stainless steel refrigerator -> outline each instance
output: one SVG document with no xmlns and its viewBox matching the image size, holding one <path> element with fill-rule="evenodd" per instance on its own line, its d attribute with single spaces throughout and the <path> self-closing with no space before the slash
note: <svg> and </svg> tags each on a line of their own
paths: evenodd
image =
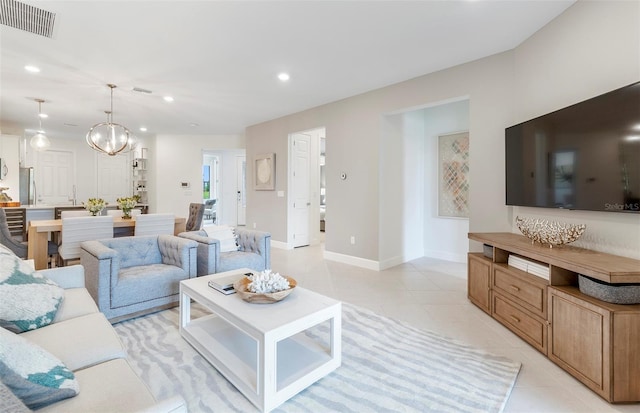
<svg viewBox="0 0 640 413">
<path fill-rule="evenodd" d="M 33 167 L 25 168 L 21 167 L 19 170 L 19 198 L 21 206 L 28 205 L 34 205 L 35 201 L 35 180 L 34 169 Z"/>
</svg>

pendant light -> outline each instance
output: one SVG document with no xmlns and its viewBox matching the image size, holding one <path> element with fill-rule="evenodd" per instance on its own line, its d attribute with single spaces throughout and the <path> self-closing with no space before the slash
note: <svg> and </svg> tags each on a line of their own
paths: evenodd
<svg viewBox="0 0 640 413">
<path fill-rule="evenodd" d="M 112 156 L 122 153 L 128 152 L 132 149 L 131 144 L 131 132 L 124 126 L 113 122 L 113 89 L 117 87 L 116 85 L 108 84 L 111 96 L 110 103 L 110 111 L 104 111 L 107 115 L 107 121 L 99 123 L 91 127 L 86 136 L 86 141 L 91 148 L 99 152 Z"/>
<path fill-rule="evenodd" d="M 34 149 L 39 151 L 46 150 L 51 145 L 50 141 L 42 129 L 42 122 L 41 122 L 43 115 L 41 111 L 41 104 L 45 102 L 43 99 L 34 99 L 38 104 L 38 111 L 39 129 L 35 135 L 31 137 L 30 142 L 30 146 Z"/>
</svg>

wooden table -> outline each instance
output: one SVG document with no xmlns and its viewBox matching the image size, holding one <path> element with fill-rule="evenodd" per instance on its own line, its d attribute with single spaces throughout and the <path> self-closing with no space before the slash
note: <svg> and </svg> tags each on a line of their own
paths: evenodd
<svg viewBox="0 0 640 413">
<path fill-rule="evenodd" d="M 48 258 L 47 254 L 49 234 L 53 232 L 58 232 L 62 230 L 62 219 L 55 219 L 53 220 L 40 220 L 30 221 L 28 232 L 28 259 L 33 259 L 37 270 L 47 268 Z M 114 228 L 135 228 L 135 219 L 126 219 L 114 216 Z M 186 230 L 186 218 L 180 217 L 175 218 L 174 234 L 178 234 Z"/>
</svg>

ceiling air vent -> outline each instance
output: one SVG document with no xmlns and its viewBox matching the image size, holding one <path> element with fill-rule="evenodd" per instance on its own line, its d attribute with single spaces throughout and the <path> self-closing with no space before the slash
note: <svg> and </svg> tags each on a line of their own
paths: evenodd
<svg viewBox="0 0 640 413">
<path fill-rule="evenodd" d="M 133 87 L 133 89 L 132 90 L 139 93 L 151 94 L 153 92 L 150 90 L 137 87 Z"/>
<path fill-rule="evenodd" d="M 35 34 L 51 38 L 53 37 L 53 31 L 56 14 L 15 0 L 0 0 L 0 24 L 29 32 Z"/>
</svg>

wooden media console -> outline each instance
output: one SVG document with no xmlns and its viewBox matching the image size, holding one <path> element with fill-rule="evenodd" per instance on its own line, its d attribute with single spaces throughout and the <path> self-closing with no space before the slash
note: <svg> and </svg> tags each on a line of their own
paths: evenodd
<svg viewBox="0 0 640 413">
<path fill-rule="evenodd" d="M 484 243 L 485 253 L 468 253 L 468 299 L 602 397 L 611 403 L 640 402 L 640 304 L 627 305 L 611 304 L 584 294 L 578 289 L 578 278 L 580 274 L 612 284 L 625 283 L 640 283 L 640 260 L 569 246 L 554 247 L 532 244 L 528 238 L 514 233 L 469 233 L 469 239 Z M 538 266 L 548 267 L 548 279 L 509 265 L 509 255 L 528 260 Z"/>
</svg>

